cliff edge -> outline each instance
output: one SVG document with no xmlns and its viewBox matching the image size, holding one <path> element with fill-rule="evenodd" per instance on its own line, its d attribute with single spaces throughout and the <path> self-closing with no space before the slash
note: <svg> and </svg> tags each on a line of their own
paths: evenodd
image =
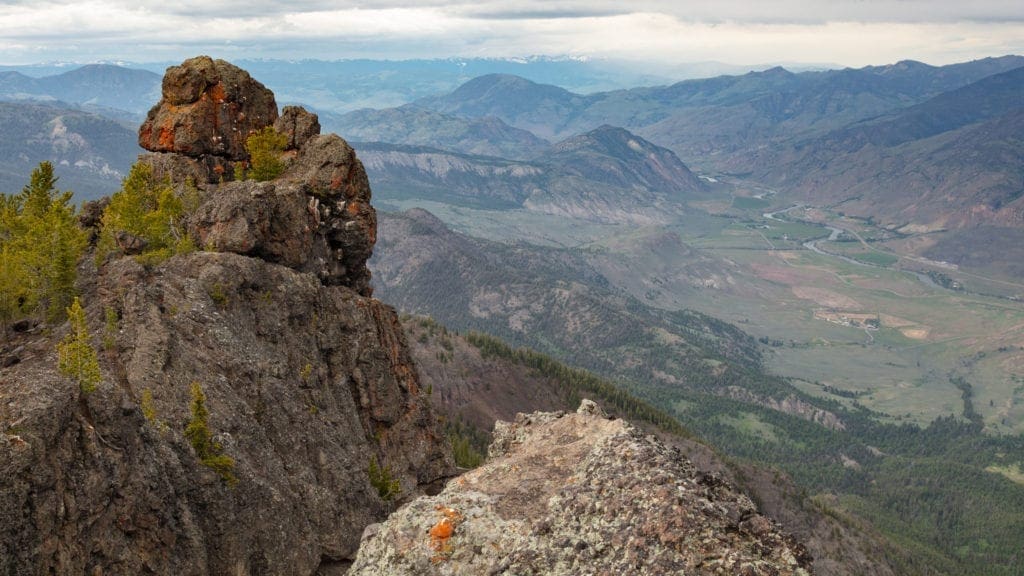
<svg viewBox="0 0 1024 576">
<path fill-rule="evenodd" d="M 398 502 L 428 489 L 453 471 L 449 450 L 419 382 L 400 324 L 391 308 L 371 298 L 367 261 L 376 238 L 376 222 L 365 172 L 348 143 L 335 135 L 320 135 L 315 115 L 290 107 L 279 116 L 271 92 L 230 63 L 200 56 L 168 69 L 161 99 L 140 130 L 140 143 L 153 152 L 139 158 L 180 194 L 197 193 L 198 205 L 187 218 L 187 231 L 203 250 L 174 256 L 158 264 L 139 262 L 129 241 L 98 262 L 88 255 L 79 267 L 79 289 L 100 361 L 102 380 L 91 394 L 57 371 L 56 342 L 66 329 L 31 329 L 17 335 L 18 362 L 0 372 L 0 574 L 341 574 L 351 565 L 364 527 L 383 518 Z M 287 136 L 285 172 L 271 181 L 233 180 L 235 163 L 247 164 L 246 136 L 269 125 Z M 196 418 L 194 388 L 205 393 L 205 424 L 219 453 L 234 462 L 229 471 L 212 465 L 186 432 Z M 82 221 L 95 226 L 97 210 L 86 210 Z"/>
<path fill-rule="evenodd" d="M 350 575 L 605 574 L 682 574 L 811 575 L 811 558 L 803 547 L 781 531 L 778 525 L 758 513 L 752 501 L 718 476 L 697 471 L 683 455 L 621 420 L 608 418 L 593 402 L 584 400 L 576 414 L 537 412 L 497 424 L 487 463 L 449 482 L 440 495 L 420 497 L 391 515 L 385 523 L 368 527 Z"/>
</svg>

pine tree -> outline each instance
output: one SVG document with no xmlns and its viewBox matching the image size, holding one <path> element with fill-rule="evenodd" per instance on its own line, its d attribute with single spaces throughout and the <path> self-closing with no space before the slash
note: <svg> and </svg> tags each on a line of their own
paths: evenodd
<svg viewBox="0 0 1024 576">
<path fill-rule="evenodd" d="M 61 319 L 74 294 L 77 261 L 86 247 L 87 236 L 77 225 L 74 206 L 70 204 L 72 192 L 60 192 L 55 189 L 56 178 L 51 163 L 43 162 L 32 174 L 30 182 L 17 196 L 3 196 L 0 202 L 0 247 L 4 266 L 0 276 L 0 283 L 4 291 L 0 296 L 0 318 L 6 322 L 17 316 L 39 312 L 48 320 L 56 321 Z"/>
<path fill-rule="evenodd" d="M 141 255 L 144 263 L 156 263 L 175 254 L 194 250 L 194 245 L 187 235 L 183 221 L 187 208 L 192 209 L 198 204 L 198 193 L 193 186 L 187 188 L 184 197 L 178 195 L 168 180 L 161 180 L 155 177 L 151 166 L 138 162 L 131 169 L 120 190 L 111 196 L 110 203 L 103 214 L 101 231 L 97 249 L 97 258 L 101 260 L 112 251 L 119 250 L 118 237 L 122 232 L 144 241 L 145 247 Z"/>
<path fill-rule="evenodd" d="M 83 393 L 88 394 L 94 391 L 102 378 L 96 352 L 92 347 L 84 310 L 76 296 L 67 311 L 71 331 L 58 345 L 58 368 L 62 374 L 75 380 L 79 385 Z"/>
<path fill-rule="evenodd" d="M 56 183 L 58 179 L 54 174 L 52 162 L 44 161 L 33 171 L 30 177 L 30 183 L 24 187 L 21 194 L 22 198 L 23 214 L 30 217 L 41 217 L 48 212 L 51 206 L 56 203 L 66 207 L 72 196 L 70 190 L 62 193 L 56 191 Z"/>
<path fill-rule="evenodd" d="M 191 417 L 186 426 L 184 434 L 189 441 L 201 463 L 217 472 L 229 486 L 234 486 L 238 481 L 233 472 L 235 463 L 234 459 L 222 453 L 223 447 L 214 440 L 208 424 L 209 413 L 205 405 L 205 395 L 199 383 L 194 381 L 191 386 L 192 401 L 190 409 Z"/>
<path fill-rule="evenodd" d="M 0 336 L 6 337 L 7 326 L 15 319 L 23 314 L 23 304 L 28 298 L 26 285 L 27 281 L 23 267 L 19 259 L 19 255 L 9 244 L 0 244 Z"/>
<path fill-rule="evenodd" d="M 282 158 L 282 154 L 287 144 L 287 136 L 278 132 L 269 126 L 247 137 L 245 147 L 250 156 L 250 168 L 248 172 L 248 177 L 257 181 L 269 181 L 280 175 L 286 167 Z"/>
</svg>

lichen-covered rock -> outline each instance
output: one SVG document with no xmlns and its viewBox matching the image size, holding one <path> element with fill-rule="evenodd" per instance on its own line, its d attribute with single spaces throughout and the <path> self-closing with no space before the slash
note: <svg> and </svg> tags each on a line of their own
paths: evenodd
<svg viewBox="0 0 1024 576">
<path fill-rule="evenodd" d="M 303 107 L 293 106 L 286 106 L 282 111 L 281 116 L 274 122 L 274 129 L 287 137 L 286 150 L 296 150 L 300 148 L 310 139 L 320 134 L 321 129 L 317 115 L 307 111 Z"/>
<path fill-rule="evenodd" d="M 166 178 L 180 186 L 188 182 L 203 190 L 203 203 L 190 218 L 189 227 L 194 240 L 203 248 L 254 256 L 317 275 L 324 284 L 346 286 L 365 296 L 372 295 L 371 274 L 366 265 L 376 241 L 377 221 L 366 171 L 347 142 L 335 134 L 321 135 L 317 116 L 297 106 L 288 106 L 279 118 L 272 93 L 243 71 L 226 62 L 198 56 L 168 70 L 164 83 L 164 95 L 140 129 L 140 144 L 154 152 L 140 156 L 140 161 L 150 165 L 156 178 Z M 236 164 L 245 165 L 244 139 L 250 132 L 271 124 L 287 137 L 285 172 L 271 182 L 233 181 Z M 186 135 L 169 137 L 173 145 L 162 146 L 153 133 L 167 131 Z M 218 143 L 213 147 L 195 142 Z"/>
<path fill-rule="evenodd" d="M 259 259 L 228 253 L 200 252 L 174 258 L 150 271 L 126 257 L 106 264 L 85 299 L 93 334 L 103 334 L 106 308 L 120 318 L 102 357 L 104 381 L 91 396 L 79 395 L 77 384 L 57 374 L 54 339 L 28 343 L 19 363 L 3 369 L 0 401 L 0 574 L 250 574 L 309 575 L 349 565 L 365 525 L 382 520 L 392 504 L 381 500 L 368 475 L 370 458 L 378 459 L 409 496 L 451 473 L 448 449 L 421 389 L 394 310 L 343 287 L 326 287 L 313 276 Z M 189 417 L 190 384 L 197 381 L 206 392 L 210 428 L 235 464 L 236 486 L 228 486 L 216 472 L 202 465 L 183 433 Z M 151 420 L 146 419 L 142 397 L 150 397 Z"/>
<path fill-rule="evenodd" d="M 139 132 L 139 145 L 145 149 L 155 152 L 174 152 L 195 158 L 211 155 L 233 160 L 246 160 L 245 141 L 250 134 L 274 123 L 279 115 L 273 93 L 243 70 L 223 60 L 214 60 L 207 56 L 199 56 L 167 69 L 163 80 L 161 101 L 151 109 Z"/>
<path fill-rule="evenodd" d="M 300 109 L 289 110 L 284 125 L 296 150 L 287 151 L 288 170 L 273 182 L 229 181 L 233 162 L 242 162 L 242 135 L 275 121 L 273 95 L 238 68 L 200 56 L 168 71 L 162 100 L 140 130 L 140 141 L 155 151 L 140 158 L 200 203 L 188 219 L 188 231 L 203 250 L 144 266 L 128 255 L 145 249 L 138 236 L 118 235 L 119 250 L 99 265 L 89 256 L 80 265 L 79 286 L 95 344 L 101 343 L 102 383 L 89 396 L 57 371 L 56 345 L 62 329 L 16 333 L 0 355 L 0 574 L 342 575 L 353 559 L 364 527 L 383 518 L 393 507 L 394 481 L 402 499 L 430 490 L 453 472 L 450 450 L 421 388 L 395 310 L 371 298 L 366 264 L 376 237 L 376 221 L 365 171 L 349 145 L 336 135 L 317 136 L 316 118 Z M 183 432 L 189 420 L 192 382 L 204 389 L 213 439 L 234 462 L 235 485 L 204 464 Z M 83 214 L 83 225 L 99 225 L 99 204 Z M 378 477 L 370 477 L 371 461 L 377 462 Z"/>
<path fill-rule="evenodd" d="M 716 476 L 698 472 L 682 455 L 620 420 L 607 419 L 596 407 L 586 403 L 576 414 L 540 413 L 519 416 L 515 422 L 498 427 L 491 461 L 449 483 L 440 495 L 418 498 L 391 515 L 385 523 L 368 528 L 350 575 L 473 575 L 482 574 L 609 575 L 628 574 L 647 575 L 686 574 L 797 575 L 811 573 L 811 559 L 802 546 L 781 532 L 776 524 L 758 513 L 752 501 Z"/>
<path fill-rule="evenodd" d="M 366 265 L 376 240 L 376 213 L 370 202 L 370 187 L 364 169 L 351 148 L 342 138 L 332 134 L 315 137 L 305 144 L 284 174 L 274 181 L 261 183 L 249 181 L 227 183 L 217 188 L 191 218 L 190 229 L 198 244 L 209 249 L 255 256 L 302 271 L 315 273 L 325 285 L 346 285 L 362 295 L 371 295 L 370 273 Z"/>
</svg>

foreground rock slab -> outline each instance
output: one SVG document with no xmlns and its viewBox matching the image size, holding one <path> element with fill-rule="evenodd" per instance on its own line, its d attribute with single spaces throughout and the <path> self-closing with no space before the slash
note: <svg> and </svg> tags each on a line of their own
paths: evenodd
<svg viewBox="0 0 1024 576">
<path fill-rule="evenodd" d="M 609 419 L 593 403 L 586 400 L 576 414 L 550 413 L 520 414 L 514 423 L 498 423 L 488 463 L 450 482 L 439 495 L 418 498 L 390 516 L 386 522 L 367 528 L 351 575 L 608 574 L 700 574 L 795 575 L 811 574 L 811 558 L 804 548 L 757 511 L 752 501 L 716 476 L 698 472 L 681 454 L 623 421 Z"/>
</svg>

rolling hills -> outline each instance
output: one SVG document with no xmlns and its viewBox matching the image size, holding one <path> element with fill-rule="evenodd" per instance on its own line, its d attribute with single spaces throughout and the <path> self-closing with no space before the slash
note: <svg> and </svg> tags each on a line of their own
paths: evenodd
<svg viewBox="0 0 1024 576">
<path fill-rule="evenodd" d="M 673 153 L 619 128 L 604 126 L 548 147 L 532 161 L 523 162 L 493 157 L 464 154 L 432 148 L 376 143 L 355 143 L 369 172 L 376 182 L 378 197 L 385 201 L 392 199 L 423 198 L 485 208 L 524 209 L 538 214 L 561 215 L 606 222 L 663 223 L 684 210 L 686 201 L 702 197 L 706 188 Z"/>
<path fill-rule="evenodd" d="M 0 190 L 9 193 L 20 191 L 28 182 L 28 175 L 42 161 L 53 162 L 62 189 L 72 189 L 76 194 L 76 200 L 87 200 L 110 194 L 118 188 L 121 178 L 125 175 L 141 149 L 137 147 L 134 131 L 115 121 L 99 115 L 57 105 L 25 103 L 0 102 L 0 123 L 3 127 L 3 136 L 0 140 Z"/>
</svg>

